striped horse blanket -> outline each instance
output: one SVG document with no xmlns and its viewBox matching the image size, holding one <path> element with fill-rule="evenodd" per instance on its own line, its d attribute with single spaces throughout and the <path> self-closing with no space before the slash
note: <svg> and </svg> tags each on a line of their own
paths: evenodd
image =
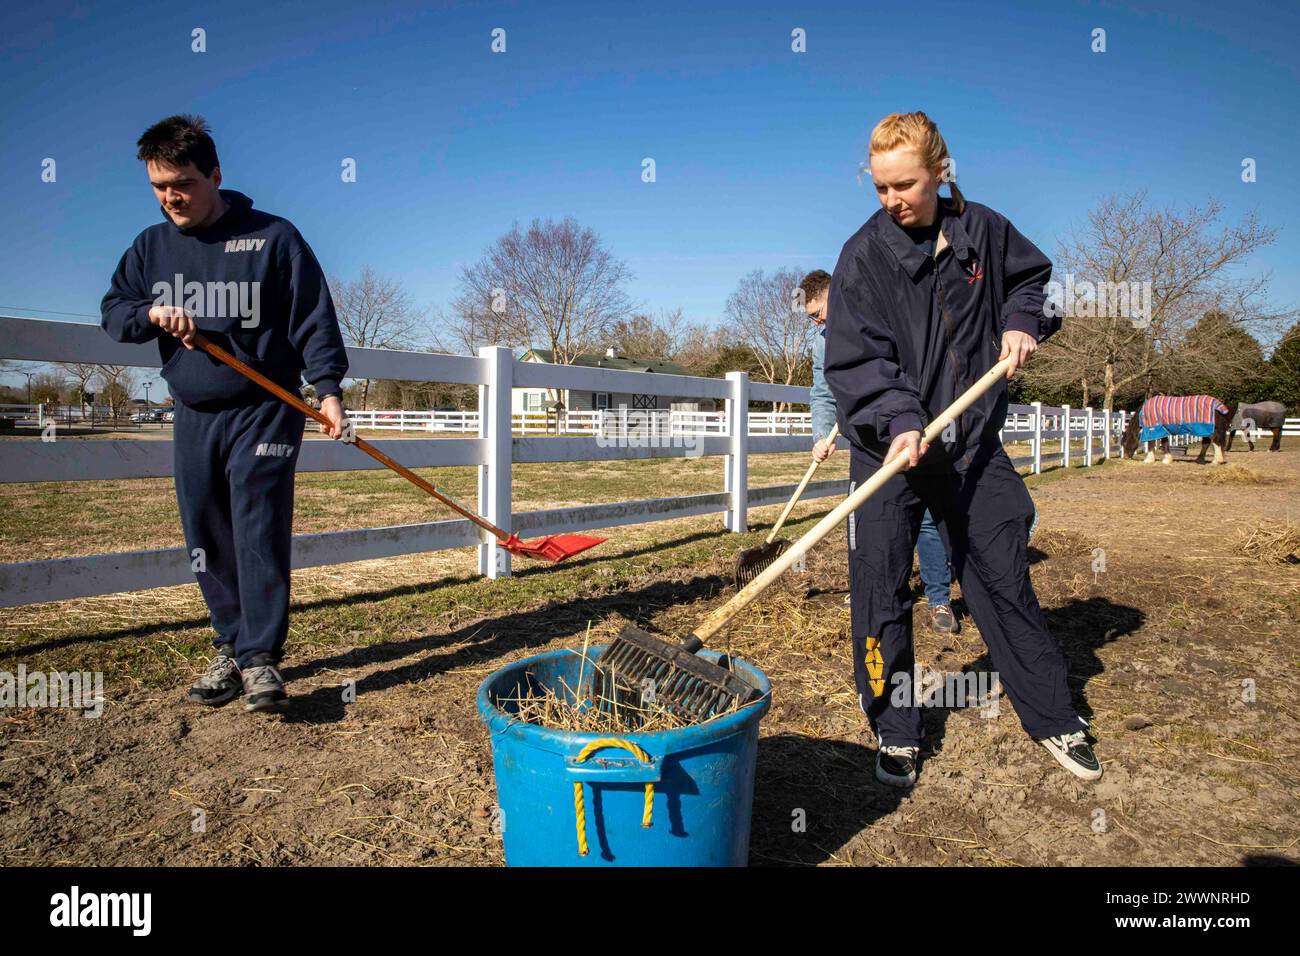
<svg viewBox="0 0 1300 956">
<path fill-rule="evenodd" d="M 1204 438 L 1213 436 L 1215 425 L 1215 413 L 1226 414 L 1229 407 L 1212 395 L 1170 396 L 1159 395 L 1146 399 L 1140 410 L 1140 442 L 1154 441 L 1177 435 L 1188 435 Z"/>
</svg>

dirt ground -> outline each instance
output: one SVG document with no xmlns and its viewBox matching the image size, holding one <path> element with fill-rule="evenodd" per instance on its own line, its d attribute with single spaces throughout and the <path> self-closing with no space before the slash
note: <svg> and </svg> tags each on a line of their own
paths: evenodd
<svg viewBox="0 0 1300 956">
<path fill-rule="evenodd" d="M 1067 775 L 1022 730 L 1005 697 L 995 718 L 973 709 L 930 709 L 920 780 L 910 795 L 880 787 L 872 778 L 873 743 L 852 687 L 843 537 L 836 534 L 732 627 L 720 644 L 763 667 L 775 685 L 772 710 L 762 723 L 750 862 L 757 865 L 1068 865 L 1300 863 L 1300 712 L 1294 689 L 1300 616 L 1300 565 L 1286 561 L 1300 517 L 1300 444 L 1290 440 L 1281 453 L 1232 454 L 1226 467 L 1121 463 L 1040 475 L 1029 482 L 1042 517 L 1032 550 L 1034 587 L 1070 663 L 1076 702 L 1096 734 L 1106 777 L 1091 785 Z M 566 572 L 527 569 L 508 582 L 486 582 L 453 571 L 431 584 L 387 577 L 374 561 L 362 589 L 354 580 L 295 593 L 294 624 L 284 668 L 294 705 L 283 718 L 247 715 L 238 704 L 211 711 L 184 703 L 184 689 L 202 666 L 203 619 L 192 595 L 125 620 L 111 598 L 0 613 L 0 670 L 94 667 L 106 671 L 106 709 L 98 720 L 52 709 L 0 711 L 0 859 L 8 865 L 51 864 L 500 864 L 490 749 L 474 707 L 476 686 L 502 663 L 546 649 L 579 646 L 589 623 L 599 632 L 620 616 L 667 633 L 681 633 L 724 598 L 734 551 L 758 540 L 777 510 L 755 512 L 756 529 L 742 538 L 721 533 L 716 517 L 661 525 L 674 539 L 630 549 L 617 564 L 595 555 Z M 991 666 L 969 618 L 956 638 L 928 631 L 925 603 L 915 609 L 918 662 L 945 673 Z M 802 509 L 795 534 L 828 508 L 824 501 Z M 133 678 L 143 661 L 159 662 L 156 682 Z M 344 703 L 340 687 L 355 680 L 356 703 Z"/>
</svg>

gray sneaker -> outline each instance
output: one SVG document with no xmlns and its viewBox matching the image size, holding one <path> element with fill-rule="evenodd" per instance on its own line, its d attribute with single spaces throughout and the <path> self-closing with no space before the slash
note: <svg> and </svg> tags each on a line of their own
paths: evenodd
<svg viewBox="0 0 1300 956">
<path fill-rule="evenodd" d="M 249 712 L 282 712 L 288 708 L 288 699 L 281 674 L 268 655 L 257 655 L 242 669 L 243 687 L 246 698 L 245 710 Z"/>
<path fill-rule="evenodd" d="M 222 647 L 209 664 L 204 673 L 188 690 L 188 701 L 209 706 L 221 706 L 237 697 L 243 690 L 243 684 L 238 666 L 229 647 Z"/>
<path fill-rule="evenodd" d="M 937 632 L 947 634 L 955 634 L 959 632 L 960 628 L 955 616 L 950 606 L 945 604 L 941 604 L 931 607 L 931 628 Z"/>
</svg>

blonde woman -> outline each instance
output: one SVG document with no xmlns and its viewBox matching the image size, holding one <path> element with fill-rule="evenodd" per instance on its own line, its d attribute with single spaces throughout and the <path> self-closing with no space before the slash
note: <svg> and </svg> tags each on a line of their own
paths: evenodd
<svg viewBox="0 0 1300 956">
<path fill-rule="evenodd" d="M 986 392 L 932 448 L 922 442 L 922 428 L 1001 358 L 1012 358 L 1011 376 L 1060 325 L 1042 306 L 1052 263 L 999 212 L 965 200 L 953 179 L 950 153 L 935 123 L 922 112 L 887 115 L 871 132 L 870 174 L 881 207 L 844 246 L 830 284 L 824 370 L 851 453 L 851 479 L 860 483 L 894 455 L 907 455 L 909 465 L 851 516 L 849 560 L 855 679 L 861 704 L 877 738 L 876 778 L 889 786 L 908 787 L 915 782 L 923 734 L 922 711 L 912 692 L 914 658 L 909 573 L 922 515 L 929 508 L 946 542 L 967 607 L 989 650 L 993 666 L 1024 727 L 1063 767 L 1082 779 L 1096 780 L 1102 772 L 1068 690 L 1066 661 L 1047 624 L 1030 582 L 1026 551 L 1034 504 L 998 439 L 1008 403 L 1005 382 Z M 939 196 L 942 182 L 950 182 L 951 199 Z"/>
</svg>

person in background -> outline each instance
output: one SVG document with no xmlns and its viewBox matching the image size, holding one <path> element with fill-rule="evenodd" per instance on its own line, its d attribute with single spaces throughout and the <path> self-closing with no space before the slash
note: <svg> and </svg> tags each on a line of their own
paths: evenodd
<svg viewBox="0 0 1300 956">
<path fill-rule="evenodd" d="M 810 403 L 814 442 L 811 456 L 815 462 L 822 462 L 835 451 L 835 442 L 827 441 L 836 421 L 835 403 L 824 374 L 825 331 L 828 291 L 832 277 L 824 270 L 814 270 L 806 275 L 800 283 L 805 310 L 817 328 L 813 343 L 813 367 Z M 930 626 L 936 633 L 955 634 L 961 629 L 951 605 L 952 573 L 948 553 L 930 512 L 927 508 L 923 516 L 916 547 L 921 577 L 930 613 Z"/>
</svg>

